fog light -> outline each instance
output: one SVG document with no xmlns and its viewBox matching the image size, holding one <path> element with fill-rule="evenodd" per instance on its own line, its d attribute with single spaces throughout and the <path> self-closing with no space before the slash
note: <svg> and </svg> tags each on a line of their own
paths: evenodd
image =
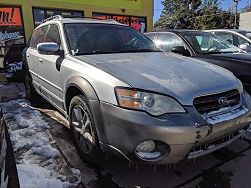
<svg viewBox="0 0 251 188">
<path fill-rule="evenodd" d="M 135 149 L 135 153 L 137 156 L 138 157 L 143 160 L 148 161 L 158 160 L 162 160 L 161 156 L 165 156 L 167 157 L 170 153 L 171 149 L 169 145 L 161 141 L 155 140 L 147 140 L 149 141 L 144 141 L 137 145 L 137 146 Z"/>
<path fill-rule="evenodd" d="M 153 152 L 155 150 L 156 146 L 155 142 L 151 140 L 147 141 L 145 141 L 139 144 L 136 148 L 136 152 Z"/>
<path fill-rule="evenodd" d="M 157 151 L 155 151 L 156 149 L 156 143 L 154 141 L 150 140 L 149 141 L 145 141 L 139 144 L 136 148 L 136 152 L 137 156 L 141 158 L 142 159 L 154 159 L 159 157 L 160 155 L 161 157 L 161 153 Z"/>
<path fill-rule="evenodd" d="M 136 153 L 138 156 L 139 157 L 143 159 L 153 159 L 157 158 L 161 156 L 161 153 L 159 152 L 136 152 Z"/>
</svg>

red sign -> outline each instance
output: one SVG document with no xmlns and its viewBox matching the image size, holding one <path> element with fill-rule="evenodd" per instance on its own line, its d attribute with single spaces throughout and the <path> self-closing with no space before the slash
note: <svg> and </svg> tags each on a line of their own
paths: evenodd
<svg viewBox="0 0 251 188">
<path fill-rule="evenodd" d="M 126 25 L 129 25 L 130 21 L 129 22 L 130 18 L 126 16 L 113 16 L 113 19 L 118 22 Z"/>
<path fill-rule="evenodd" d="M 4 7 L 0 8 L 0 26 L 22 26 L 21 16 L 20 9 L 18 8 L 11 8 Z"/>
<path fill-rule="evenodd" d="M 93 16 L 94 18 L 103 19 L 113 19 L 120 23 L 127 25 L 137 30 L 138 31 L 143 32 L 141 33 L 145 32 L 146 28 L 146 22 L 145 18 L 136 17 L 128 16 L 113 15 L 99 14 L 94 14 Z M 133 1 L 135 0 L 131 0 Z"/>
<path fill-rule="evenodd" d="M 99 16 L 94 16 L 94 18 L 105 20 L 108 19 L 112 19 L 112 16 L 108 15 L 97 15 Z"/>
</svg>

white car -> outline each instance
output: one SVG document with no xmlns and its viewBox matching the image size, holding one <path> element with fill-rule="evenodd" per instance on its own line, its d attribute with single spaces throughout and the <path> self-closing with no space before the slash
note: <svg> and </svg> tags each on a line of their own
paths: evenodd
<svg viewBox="0 0 251 188">
<path fill-rule="evenodd" d="M 218 29 L 214 30 L 208 30 L 205 32 L 210 32 L 219 36 L 225 40 L 236 46 L 249 53 L 251 53 L 251 31 L 242 30 L 236 29 Z"/>
</svg>

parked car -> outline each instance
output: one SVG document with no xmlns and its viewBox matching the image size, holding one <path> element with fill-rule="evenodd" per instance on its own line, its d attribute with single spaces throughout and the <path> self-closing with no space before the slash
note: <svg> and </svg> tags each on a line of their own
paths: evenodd
<svg viewBox="0 0 251 188">
<path fill-rule="evenodd" d="M 26 92 L 29 99 L 33 100 L 34 94 L 37 93 L 50 102 L 69 119 L 69 123 L 75 140 L 76 146 L 81 156 L 86 160 L 93 161 L 98 151 L 113 152 L 120 154 L 133 162 L 156 164 L 174 164 L 188 158 L 195 158 L 217 150 L 229 144 L 241 136 L 249 126 L 251 119 L 251 98 L 243 89 L 241 82 L 230 72 L 220 67 L 173 54 L 167 54 L 155 46 L 153 42 L 142 34 L 134 29 L 111 20 L 79 19 L 67 19 L 58 15 L 47 20 L 35 29 L 31 38 L 31 42 L 24 52 L 24 63 Z"/>
<path fill-rule="evenodd" d="M 1 106 L 0 108 L 0 187 L 3 188 L 19 188 L 19 183 L 16 165 L 12 147 L 8 131 L 5 124 L 5 120 L 4 122 Z"/>
<path fill-rule="evenodd" d="M 219 36 L 225 40 L 236 46 L 249 53 L 251 53 L 251 31 L 242 30 L 238 29 L 218 29 L 216 30 L 208 30 L 205 32 L 210 32 L 218 36 Z"/>
<path fill-rule="evenodd" d="M 145 35 L 151 39 L 161 48 L 166 52 L 171 52 L 201 60 L 223 67 L 229 70 L 234 73 L 236 77 L 242 81 L 245 91 L 246 89 L 250 95 L 251 93 L 251 55 L 242 51 L 238 48 L 225 41 L 219 37 L 211 33 L 207 32 L 198 31 L 192 30 L 168 30 L 163 32 L 158 32 L 146 33 Z"/>
</svg>

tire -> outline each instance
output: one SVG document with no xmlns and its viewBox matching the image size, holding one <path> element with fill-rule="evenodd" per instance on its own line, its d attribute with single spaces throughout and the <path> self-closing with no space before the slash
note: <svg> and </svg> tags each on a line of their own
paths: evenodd
<svg viewBox="0 0 251 188">
<path fill-rule="evenodd" d="M 78 96 L 73 97 L 70 104 L 69 116 L 69 120 L 71 132 L 74 139 L 75 145 L 75 146 L 82 159 L 91 163 L 95 163 L 95 161 L 99 155 L 98 154 L 100 150 L 99 147 L 97 135 L 94 121 L 93 116 L 88 103 L 87 98 L 82 95 L 78 95 Z"/>
<path fill-rule="evenodd" d="M 26 95 L 26 99 L 30 101 L 32 103 L 36 103 L 40 100 L 38 99 L 41 99 L 39 95 L 36 91 L 32 83 L 32 79 L 29 73 L 30 72 L 25 71 L 24 74 L 24 83 Z"/>
</svg>

